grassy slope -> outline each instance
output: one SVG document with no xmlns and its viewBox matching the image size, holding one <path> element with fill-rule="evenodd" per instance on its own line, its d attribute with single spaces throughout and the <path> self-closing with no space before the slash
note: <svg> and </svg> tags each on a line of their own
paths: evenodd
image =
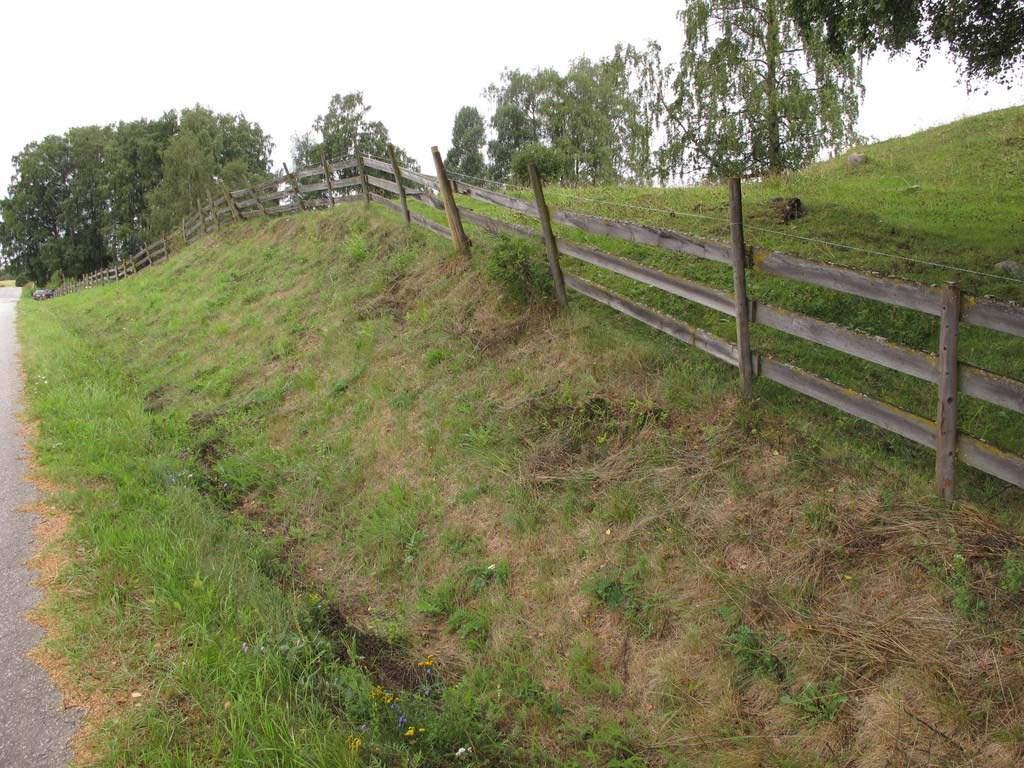
<svg viewBox="0 0 1024 768">
<path fill-rule="evenodd" d="M 93 741 L 109 765 L 329 765 L 362 762 L 449 765 L 460 746 L 475 749 L 463 764 L 694 765 L 961 764 L 1014 765 L 1024 754 L 1018 696 L 1024 677 L 1022 495 L 968 472 L 964 490 L 976 502 L 945 511 L 930 502 L 930 454 L 760 381 L 753 405 L 737 401 L 733 371 L 600 308 L 576 302 L 567 316 L 505 303 L 479 272 L 492 246 L 481 237 L 471 267 L 453 260 L 440 238 L 399 227 L 394 216 L 346 208 L 233 228 L 126 282 L 22 309 L 30 405 L 41 421 L 38 454 L 46 472 L 69 488 L 59 501 L 75 514 L 69 537 L 73 561 L 56 604 L 65 632 L 58 640 L 84 681 L 113 696 L 138 688 L 143 704 L 123 710 Z M 423 730 L 407 736 L 391 703 Z"/>
</svg>

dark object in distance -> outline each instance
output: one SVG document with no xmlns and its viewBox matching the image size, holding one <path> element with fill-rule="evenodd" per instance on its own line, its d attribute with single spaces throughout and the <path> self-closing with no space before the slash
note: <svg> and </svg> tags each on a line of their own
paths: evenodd
<svg viewBox="0 0 1024 768">
<path fill-rule="evenodd" d="M 800 198 L 792 197 L 794 198 L 774 198 L 769 201 L 769 204 L 784 224 L 785 223 L 804 216 L 806 211 Z"/>
<path fill-rule="evenodd" d="M 50 289 L 38 289 L 33 292 L 32 297 L 35 300 L 42 300 L 49 299 L 54 297 L 54 291 Z"/>
</svg>

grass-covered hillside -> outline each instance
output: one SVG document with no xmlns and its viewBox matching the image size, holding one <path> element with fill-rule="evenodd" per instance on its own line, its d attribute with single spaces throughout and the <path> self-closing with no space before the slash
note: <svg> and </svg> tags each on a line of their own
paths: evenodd
<svg viewBox="0 0 1024 768">
<path fill-rule="evenodd" d="M 71 518 L 64 549 L 68 562 L 49 601 L 58 629 L 52 647 L 67 657 L 81 696 L 121 703 L 94 716 L 81 744 L 83 760 L 105 765 L 702 766 L 1017 766 L 1024 757 L 1024 494 L 973 472 L 962 472 L 962 501 L 947 509 L 932 499 L 933 454 L 760 380 L 752 403 L 739 399 L 735 370 L 578 297 L 562 315 L 510 278 L 523 247 L 476 234 L 472 260 L 454 256 L 449 243 L 381 209 L 341 208 L 231 226 L 128 280 L 19 309 L 30 410 L 39 423 L 37 459 Z M 826 204 L 800 186 L 810 215 L 793 226 L 806 233 Z M 888 145 L 877 145 L 856 174 L 879 174 Z M 677 260 L 667 266 L 720 281 L 728 274 Z M 717 191 L 657 192 L 659 200 L 705 197 L 718 207 Z M 872 378 L 866 366 L 834 363 L 836 374 Z M 926 339 L 929 329 L 902 323 L 898 332 Z M 999 414 L 975 419 L 1002 436 Z M 712 317 L 706 326 L 728 336 L 730 324 Z M 810 186 L 821 169 L 784 183 Z M 799 293 L 779 293 L 779 302 L 812 301 Z M 663 258 L 634 248 L 638 259 Z"/>
</svg>

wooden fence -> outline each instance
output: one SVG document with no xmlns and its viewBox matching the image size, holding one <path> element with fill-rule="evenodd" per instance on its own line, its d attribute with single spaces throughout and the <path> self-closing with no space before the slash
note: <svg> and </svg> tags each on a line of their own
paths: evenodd
<svg viewBox="0 0 1024 768">
<path fill-rule="evenodd" d="M 467 253 L 470 247 L 463 219 L 492 233 L 535 239 L 544 245 L 558 303 L 565 306 L 567 289 L 615 310 L 697 348 L 738 369 L 743 392 L 749 397 L 754 379 L 760 376 L 922 445 L 936 452 L 936 492 L 947 501 L 954 499 L 954 459 L 1024 489 L 1024 459 L 957 430 L 958 393 L 1024 414 L 1024 383 L 958 361 L 959 328 L 964 323 L 1024 338 L 1024 308 L 1010 303 L 962 294 L 956 283 L 937 286 L 872 275 L 779 252 L 755 252 L 744 239 L 740 180 L 730 180 L 730 243 L 720 243 L 699 239 L 676 231 L 570 211 L 550 211 L 537 170 L 531 167 L 532 201 L 449 179 L 436 147 L 432 149 L 436 176 L 402 167 L 394 160 L 366 156 L 330 161 L 282 174 L 263 184 L 198 201 L 196 213 L 181 222 L 181 235 L 185 242 L 234 221 L 273 216 L 353 202 L 378 203 L 399 212 L 407 223 L 414 223 L 451 240 L 458 251 Z M 938 318 L 940 330 L 939 348 L 933 354 L 750 298 L 745 281 L 749 270 L 906 309 Z M 750 325 L 759 324 L 936 385 L 936 420 L 926 419 L 833 382 L 751 348 Z M 736 320 L 736 344 L 575 275 L 563 274 L 560 262 L 566 256 L 716 311 Z M 728 265 L 734 274 L 731 294 L 554 234 L 552 222 L 590 233 Z M 127 276 L 154 262 L 152 245 L 125 264 L 85 277 L 70 290 Z M 537 228 L 494 218 L 458 204 L 460 195 L 536 219 Z M 409 208 L 410 197 L 446 213 L 447 227 Z M 158 247 L 166 259 L 166 239 Z"/>
<path fill-rule="evenodd" d="M 55 290 L 55 296 L 60 296 L 76 292 L 83 289 L 123 279 L 151 266 L 167 259 L 170 251 L 166 237 L 146 246 L 136 254 L 124 260 L 116 262 L 110 266 L 90 273 L 74 280 L 64 283 Z"/>
</svg>

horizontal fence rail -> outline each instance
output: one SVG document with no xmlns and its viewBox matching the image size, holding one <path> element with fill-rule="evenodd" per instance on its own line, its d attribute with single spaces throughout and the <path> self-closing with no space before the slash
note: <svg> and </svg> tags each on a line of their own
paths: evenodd
<svg viewBox="0 0 1024 768">
<path fill-rule="evenodd" d="M 674 230 L 565 210 L 550 210 L 536 175 L 533 201 L 449 178 L 435 149 L 436 176 L 400 166 L 393 153 L 388 159 L 365 155 L 333 159 L 283 173 L 260 184 L 195 201 L 195 211 L 181 221 L 180 235 L 184 243 L 231 223 L 356 202 L 376 203 L 453 242 L 458 251 L 467 251 L 471 242 L 463 228 L 463 220 L 493 234 L 528 238 L 546 245 L 557 295 L 566 288 L 666 334 L 740 370 L 746 393 L 750 378 L 761 377 L 936 451 L 936 491 L 947 500 L 953 500 L 953 459 L 1024 489 L 1024 460 L 957 430 L 956 397 L 961 394 L 1019 413 L 1024 413 L 1024 383 L 959 361 L 956 353 L 959 328 L 963 323 L 1024 338 L 1024 308 L 1011 303 L 960 294 L 957 285 L 935 286 L 876 275 L 783 253 L 754 251 L 743 239 L 741 199 L 738 179 L 733 181 L 730 208 L 732 239 L 728 244 L 700 239 Z M 926 352 L 806 314 L 758 301 L 747 294 L 745 273 L 749 271 L 910 310 L 939 319 L 943 340 L 937 352 Z M 936 420 L 926 419 L 750 348 L 749 325 L 760 325 L 932 384 L 938 388 Z M 574 274 L 562 274 L 559 257 L 565 257 L 716 311 L 736 321 L 738 345 Z M 550 227 L 551 222 L 582 232 L 680 254 L 728 266 L 734 273 L 733 292 L 724 291 L 557 235 Z M 126 277 L 169 257 L 166 237 L 121 263 L 85 276 L 57 290 L 58 295 Z M 457 203 L 458 195 L 533 219 L 534 226 L 497 218 Z M 409 199 L 446 214 L 443 224 L 409 207 Z"/>
</svg>

